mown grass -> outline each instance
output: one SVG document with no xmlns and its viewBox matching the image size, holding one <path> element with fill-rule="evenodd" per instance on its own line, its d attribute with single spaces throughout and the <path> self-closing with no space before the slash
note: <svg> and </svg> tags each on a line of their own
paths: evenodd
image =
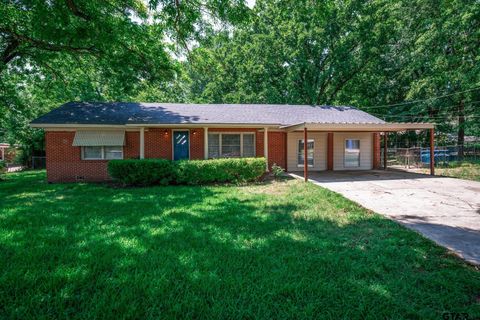
<svg viewBox="0 0 480 320">
<path fill-rule="evenodd" d="M 273 182 L 249 186 L 184 187 L 180 186 L 122 189 L 92 184 L 46 184 L 44 171 L 9 174 L 0 185 L 0 317 L 12 319 L 147 319 L 170 318 L 221 319 L 285 319 L 289 318 L 358 319 L 440 319 L 443 312 L 467 312 L 471 319 L 480 316 L 480 277 L 478 271 L 424 238 L 325 189 L 295 181 Z"/>
<path fill-rule="evenodd" d="M 442 164 L 435 168 L 435 174 L 437 175 L 457 178 L 469 180 L 478 181 L 480 182 L 480 161 L 464 161 L 460 162 L 456 161 L 454 162 L 450 162 L 446 164 Z M 420 171 L 423 173 L 429 173 L 429 169 L 424 168 Z"/>
</svg>

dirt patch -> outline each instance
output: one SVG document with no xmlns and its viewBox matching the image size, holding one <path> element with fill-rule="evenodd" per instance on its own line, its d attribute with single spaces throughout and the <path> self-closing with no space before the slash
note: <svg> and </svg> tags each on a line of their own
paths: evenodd
<svg viewBox="0 0 480 320">
<path fill-rule="evenodd" d="M 248 193 L 264 194 L 273 195 L 284 195 L 288 193 L 288 191 L 292 184 L 299 183 L 294 179 L 285 177 L 278 180 L 275 180 L 270 178 L 266 179 L 262 182 L 254 185 L 247 185 L 241 188 L 242 190 Z"/>
</svg>

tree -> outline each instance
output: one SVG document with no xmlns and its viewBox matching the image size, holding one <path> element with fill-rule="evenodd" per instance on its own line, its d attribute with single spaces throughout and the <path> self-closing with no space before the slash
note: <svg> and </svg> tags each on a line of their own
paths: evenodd
<svg viewBox="0 0 480 320">
<path fill-rule="evenodd" d="M 325 104 L 351 102 L 351 97 L 341 94 L 351 81 L 361 75 L 363 71 L 380 56 L 385 37 L 386 28 L 380 25 L 381 18 L 377 13 L 384 4 L 368 1 L 307 1 L 279 0 L 277 1 L 257 1 L 250 23 L 236 30 L 216 35 L 192 54 L 189 67 L 193 83 L 193 94 L 202 96 L 205 101 Z"/>
<path fill-rule="evenodd" d="M 212 102 L 300 103 L 309 104 L 350 104 L 391 121 L 435 122 L 440 132 L 458 131 L 458 143 L 462 145 L 465 132 L 478 132 L 480 113 L 480 78 L 479 50 L 480 42 L 480 3 L 476 1 L 401 0 L 351 1 L 318 1 L 264 0 L 257 2 L 249 24 L 212 35 L 200 44 L 189 57 L 187 68 L 191 81 L 191 97 L 197 101 Z"/>
<path fill-rule="evenodd" d="M 169 98 L 173 97 L 172 86 L 181 76 L 180 64 L 175 59 L 175 54 L 183 54 L 188 51 L 184 44 L 201 36 L 212 24 L 219 23 L 227 24 L 242 20 L 247 11 L 243 1 L 229 0 L 196 0 L 192 1 L 170 0 L 154 0 L 147 2 L 140 0 L 111 0 L 107 1 L 87 0 L 20 0 L 16 1 L 4 1 L 0 7 L 0 103 L 0 126 L 3 137 L 10 141 L 30 146 L 36 144 L 33 140 L 41 140 L 41 133 L 28 127 L 28 123 L 36 117 L 67 101 L 74 100 L 130 100 L 137 97 L 158 97 L 159 92 L 170 92 Z"/>
</svg>

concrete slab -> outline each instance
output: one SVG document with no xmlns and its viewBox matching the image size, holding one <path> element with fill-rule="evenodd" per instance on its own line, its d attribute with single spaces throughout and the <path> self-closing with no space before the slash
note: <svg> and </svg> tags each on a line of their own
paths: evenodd
<svg viewBox="0 0 480 320">
<path fill-rule="evenodd" d="M 406 226 L 419 232 L 439 244 L 449 249 L 471 263 L 480 265 L 480 183 L 478 182 L 445 177 L 439 177 L 392 170 L 376 170 L 372 171 L 317 172 L 309 174 L 310 181 L 313 183 L 341 194 L 347 198 L 356 202 L 366 208 L 386 216 L 399 222 Z M 292 174 L 292 176 L 304 179 L 301 175 Z"/>
</svg>

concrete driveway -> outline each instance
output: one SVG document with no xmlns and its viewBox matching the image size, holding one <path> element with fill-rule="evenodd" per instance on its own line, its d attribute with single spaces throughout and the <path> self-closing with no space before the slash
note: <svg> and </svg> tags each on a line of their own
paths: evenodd
<svg viewBox="0 0 480 320">
<path fill-rule="evenodd" d="M 358 203 L 364 207 L 393 219 L 412 229 L 416 230 L 437 243 L 451 250 L 469 262 L 480 265 L 480 183 L 472 181 L 443 177 L 434 177 L 426 175 L 389 170 L 385 171 L 376 171 L 350 172 L 327 172 L 311 173 L 309 177 L 311 182 L 336 192 Z"/>
</svg>

